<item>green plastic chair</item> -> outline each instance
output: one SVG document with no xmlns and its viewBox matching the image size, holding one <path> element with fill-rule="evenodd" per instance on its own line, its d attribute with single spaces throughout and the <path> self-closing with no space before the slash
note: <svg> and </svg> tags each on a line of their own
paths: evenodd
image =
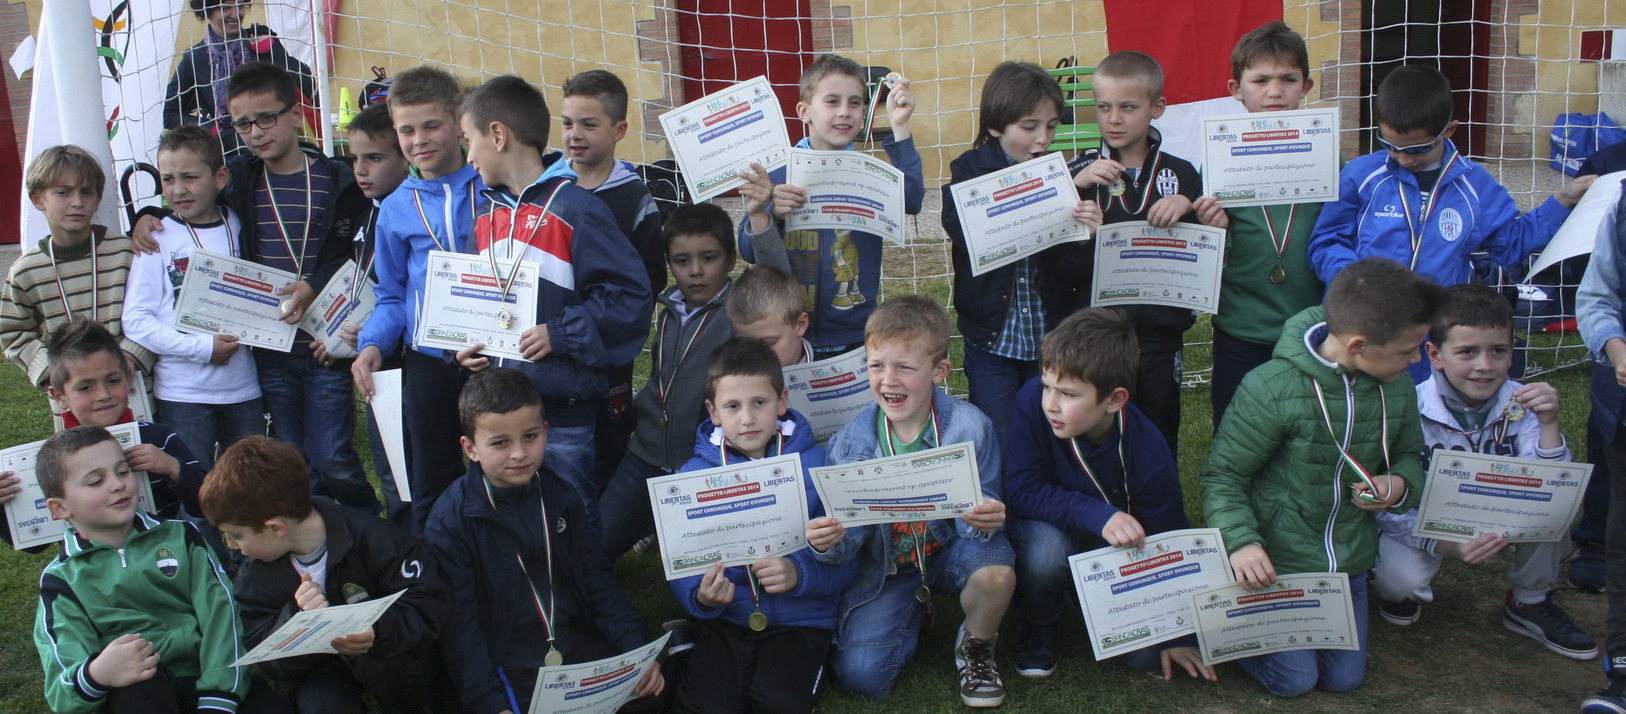
<svg viewBox="0 0 1626 714">
<path fill-rule="evenodd" d="M 1095 66 L 1061 66 L 1047 71 L 1051 76 L 1056 77 L 1064 96 L 1067 111 L 1076 118 L 1080 107 L 1095 107 L 1092 88 Z M 1055 137 L 1049 148 L 1053 151 L 1075 152 L 1084 149 L 1090 149 L 1099 147 L 1102 136 L 1098 123 L 1078 123 L 1074 122 L 1058 126 Z"/>
</svg>

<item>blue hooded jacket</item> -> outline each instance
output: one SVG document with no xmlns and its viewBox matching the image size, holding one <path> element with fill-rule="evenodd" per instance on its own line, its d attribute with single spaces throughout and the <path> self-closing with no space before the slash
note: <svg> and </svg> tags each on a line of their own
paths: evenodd
<svg viewBox="0 0 1626 714">
<path fill-rule="evenodd" d="M 427 270 L 427 253 L 434 249 L 468 254 L 484 185 L 474 167 L 466 165 L 452 174 L 433 179 L 410 176 L 381 203 L 374 231 L 375 268 L 377 305 L 358 335 L 358 346 L 376 346 L 386 355 L 392 354 L 400 340 L 410 342 L 415 332 L 417 315 L 422 306 Z M 440 348 L 416 348 L 425 355 L 439 358 L 446 356 Z M 452 227 L 451 236 L 445 235 L 447 224 Z"/>
</svg>

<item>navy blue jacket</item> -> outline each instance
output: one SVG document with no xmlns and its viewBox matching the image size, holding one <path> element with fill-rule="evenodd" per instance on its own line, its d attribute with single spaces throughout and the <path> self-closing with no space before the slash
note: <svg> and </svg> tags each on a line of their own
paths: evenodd
<svg viewBox="0 0 1626 714">
<path fill-rule="evenodd" d="M 214 78 L 209 58 L 209 47 L 207 38 L 198 42 L 181 55 L 166 89 L 163 116 L 163 128 L 170 129 L 185 124 L 201 125 L 217 135 L 228 158 L 249 154 L 240 137 L 230 126 L 230 117 L 216 116 L 216 98 L 214 94 Z M 244 38 L 255 37 L 256 58 L 286 70 L 294 79 L 305 102 L 317 107 L 318 99 L 314 74 L 309 67 L 290 55 L 275 33 L 263 25 L 254 25 L 243 30 Z"/>
</svg>

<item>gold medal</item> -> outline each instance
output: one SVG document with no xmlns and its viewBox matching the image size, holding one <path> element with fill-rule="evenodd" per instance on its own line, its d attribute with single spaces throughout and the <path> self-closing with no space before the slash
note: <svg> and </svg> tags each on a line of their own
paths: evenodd
<svg viewBox="0 0 1626 714">
<path fill-rule="evenodd" d="M 768 618 L 759 608 L 748 617 L 748 624 L 751 630 L 758 632 L 765 630 L 768 625 Z"/>
<path fill-rule="evenodd" d="M 497 312 L 496 318 L 499 329 L 504 330 L 509 330 L 513 324 L 513 315 L 505 306 Z"/>
<path fill-rule="evenodd" d="M 930 588 L 923 582 L 915 589 L 915 597 L 918 602 L 925 604 L 930 603 L 931 592 Z"/>
<path fill-rule="evenodd" d="M 555 667 L 560 666 L 564 663 L 562 654 L 556 649 L 550 646 L 550 648 L 544 659 L 545 665 L 551 667 Z"/>
<path fill-rule="evenodd" d="M 1509 423 L 1519 421 L 1525 417 L 1527 409 L 1517 400 L 1511 400 L 1504 406 L 1504 417 Z"/>
<path fill-rule="evenodd" d="M 293 299 L 289 297 L 289 299 L 282 301 L 279 306 L 281 313 L 286 314 L 290 312 L 293 304 Z"/>
<path fill-rule="evenodd" d="M 1109 194 L 1114 197 L 1119 197 L 1125 194 L 1126 188 L 1126 183 L 1122 178 L 1118 178 L 1108 188 Z"/>
<path fill-rule="evenodd" d="M 1282 266 L 1279 265 L 1270 269 L 1270 281 L 1278 285 L 1287 282 L 1287 271 L 1282 270 Z"/>
</svg>

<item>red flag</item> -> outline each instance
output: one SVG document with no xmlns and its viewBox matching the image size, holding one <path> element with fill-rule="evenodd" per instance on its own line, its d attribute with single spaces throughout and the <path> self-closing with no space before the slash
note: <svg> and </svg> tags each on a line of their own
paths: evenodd
<svg viewBox="0 0 1626 714">
<path fill-rule="evenodd" d="M 1109 51 L 1136 50 L 1152 55 L 1162 66 L 1166 79 L 1164 94 L 1169 105 L 1228 96 L 1226 85 L 1231 76 L 1230 57 L 1236 41 L 1248 32 L 1269 21 L 1282 19 L 1283 7 L 1280 0 L 1235 0 L 1219 3 L 1208 0 L 1104 0 Z"/>
</svg>

